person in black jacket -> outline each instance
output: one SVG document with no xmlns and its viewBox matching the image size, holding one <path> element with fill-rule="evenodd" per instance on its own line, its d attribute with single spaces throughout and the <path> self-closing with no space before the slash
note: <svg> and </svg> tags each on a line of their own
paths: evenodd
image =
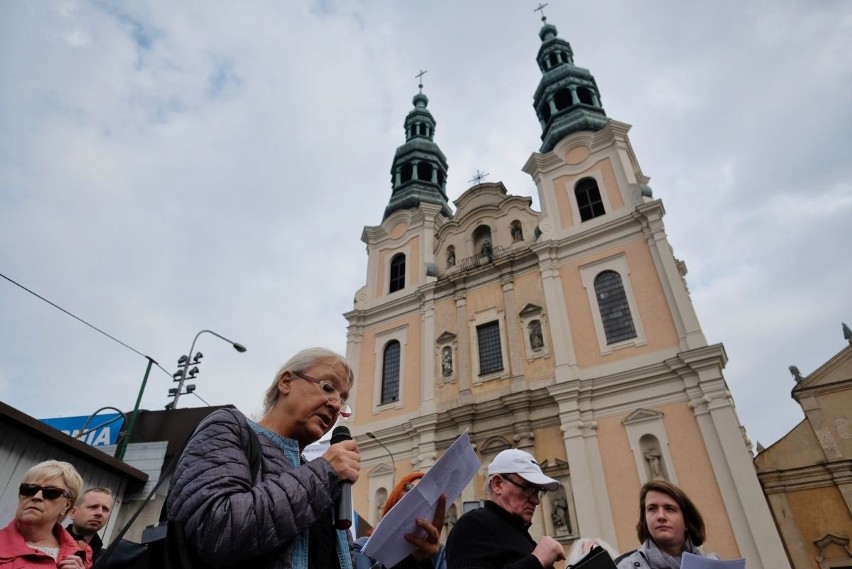
<svg viewBox="0 0 852 569">
<path fill-rule="evenodd" d="M 566 559 L 563 546 L 551 536 L 544 536 L 536 542 L 527 532 L 543 492 L 558 490 L 559 482 L 544 475 L 536 460 L 530 454 L 518 449 L 509 449 L 498 454 L 488 466 L 485 490 L 488 497 L 484 507 L 468 512 L 461 517 L 448 536 L 446 551 L 448 569 L 531 569 L 552 568 L 555 562 Z"/>
<path fill-rule="evenodd" d="M 85 542 L 91 547 L 93 554 L 93 561 L 97 561 L 104 549 L 103 544 L 98 532 L 108 523 L 112 509 L 113 503 L 112 494 L 110 488 L 89 488 L 84 492 L 71 510 L 69 516 L 72 522 L 65 528 L 76 540 Z"/>
</svg>

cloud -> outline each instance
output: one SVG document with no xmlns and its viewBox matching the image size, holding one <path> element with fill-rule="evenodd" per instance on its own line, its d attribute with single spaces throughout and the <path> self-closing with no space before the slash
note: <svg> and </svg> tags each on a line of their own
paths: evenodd
<svg viewBox="0 0 852 569">
<path fill-rule="evenodd" d="M 316 344 L 346 351 L 346 313 L 366 277 L 366 253 L 360 237 L 363 226 L 379 224 L 390 194 L 390 167 L 421 71 L 430 109 L 437 122 L 436 141 L 449 160 L 449 199 L 462 195 L 477 169 L 539 205 L 534 184 L 520 169 L 541 141 L 531 99 L 541 75 L 535 63 L 540 22 L 530 6 L 507 0 L 408 4 L 384 0 L 185 5 L 153 0 L 142 4 L 83 2 L 3 4 L 0 16 L 0 233 L 1 271 L 158 361 L 142 402 L 148 409 L 164 406 L 176 361 L 199 330 L 208 328 L 248 346 L 242 355 L 211 336 L 201 336 L 198 347 L 205 355 L 196 391 L 212 404 L 234 403 L 247 412 L 257 410 L 263 391 L 279 365 L 297 349 Z M 730 358 L 726 376 L 751 439 L 768 444 L 784 434 L 802 415 L 788 393 L 793 384 L 786 367 L 795 362 L 806 375 L 843 346 L 839 322 L 852 320 L 846 245 L 851 241 L 849 138 L 852 114 L 844 94 L 852 91 L 852 20 L 843 3 L 749 2 L 681 3 L 617 1 L 609 4 L 551 5 L 544 12 L 574 49 L 575 62 L 595 74 L 608 116 L 632 124 L 631 139 L 641 166 L 667 210 L 666 229 L 677 256 L 687 262 L 692 300 L 709 341 L 724 342 Z M 103 405 L 131 408 L 148 360 L 5 282 L 0 280 L 0 399 L 36 417 L 86 414 Z"/>
</svg>

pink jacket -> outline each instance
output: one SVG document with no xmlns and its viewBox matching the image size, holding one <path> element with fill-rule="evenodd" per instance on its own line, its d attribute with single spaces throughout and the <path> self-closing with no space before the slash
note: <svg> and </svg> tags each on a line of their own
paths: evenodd
<svg viewBox="0 0 852 569">
<path fill-rule="evenodd" d="M 10 524 L 0 531 L 0 569 L 57 568 L 56 560 L 47 555 L 26 545 L 24 537 L 19 530 L 14 519 Z M 54 528 L 54 533 L 59 539 L 60 548 L 58 559 L 60 560 L 81 550 L 85 552 L 84 566 L 88 569 L 92 566 L 92 552 L 90 547 L 83 542 L 77 542 L 59 523 Z"/>
</svg>

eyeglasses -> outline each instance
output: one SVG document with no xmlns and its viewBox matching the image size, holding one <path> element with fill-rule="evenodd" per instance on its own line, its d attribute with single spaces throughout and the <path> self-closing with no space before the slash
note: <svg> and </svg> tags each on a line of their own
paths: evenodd
<svg viewBox="0 0 852 569">
<path fill-rule="evenodd" d="M 335 405 L 339 405 L 339 415 L 343 418 L 348 418 L 351 414 L 351 409 L 348 404 L 346 398 L 344 398 L 332 383 L 324 380 L 320 380 L 305 374 L 301 372 L 293 371 L 294 375 L 317 385 L 325 396 L 329 403 Z"/>
<path fill-rule="evenodd" d="M 49 500 L 55 500 L 61 497 L 71 498 L 70 497 L 65 489 L 53 486 L 42 486 L 34 484 L 21 484 L 19 488 L 19 495 L 27 497 L 34 497 L 40 490 L 44 499 Z"/>
<path fill-rule="evenodd" d="M 546 489 L 538 486 L 532 485 L 524 485 L 520 484 L 509 478 L 505 476 L 501 476 L 502 479 L 522 489 L 524 496 L 529 498 L 536 494 L 537 494 L 540 499 L 547 491 Z"/>
</svg>

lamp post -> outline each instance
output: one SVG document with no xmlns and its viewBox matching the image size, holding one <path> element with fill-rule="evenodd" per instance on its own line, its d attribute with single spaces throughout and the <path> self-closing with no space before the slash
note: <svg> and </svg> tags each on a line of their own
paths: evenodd
<svg viewBox="0 0 852 569">
<path fill-rule="evenodd" d="M 106 406 L 97 410 L 88 417 L 75 438 L 82 440 L 91 432 L 99 429 L 119 419 L 116 417 L 98 425 L 89 430 L 87 428 L 92 419 L 102 411 L 109 409 L 117 412 L 123 421 L 122 426 L 123 431 L 119 433 L 119 437 L 118 444 L 115 455 L 118 459 L 123 459 L 124 449 L 126 445 L 126 435 L 128 427 L 126 414 L 114 406 Z"/>
<path fill-rule="evenodd" d="M 395 488 L 395 460 L 393 455 L 389 449 L 379 440 L 373 432 L 366 432 L 365 434 L 370 438 L 374 440 L 386 451 L 390 458 L 392 462 L 392 482 L 391 489 Z"/>
<path fill-rule="evenodd" d="M 170 405 L 172 409 L 176 409 L 178 401 L 182 391 L 187 375 L 187 370 L 189 369 L 193 354 L 195 344 L 199 336 L 204 333 L 209 333 L 231 344 L 234 349 L 241 353 L 246 352 L 246 347 L 239 343 L 232 341 L 213 331 L 204 329 L 198 332 L 193 340 L 187 356 L 182 356 L 179 362 L 186 359 L 181 370 L 179 382 L 177 389 L 174 394 L 174 399 Z"/>
<path fill-rule="evenodd" d="M 148 361 L 146 369 L 140 389 L 129 423 L 126 427 L 125 433 L 118 447 L 115 455 L 118 459 L 123 460 L 138 414 L 141 401 L 147 382 L 152 366 L 156 363 L 151 357 L 145 356 Z"/>
</svg>

